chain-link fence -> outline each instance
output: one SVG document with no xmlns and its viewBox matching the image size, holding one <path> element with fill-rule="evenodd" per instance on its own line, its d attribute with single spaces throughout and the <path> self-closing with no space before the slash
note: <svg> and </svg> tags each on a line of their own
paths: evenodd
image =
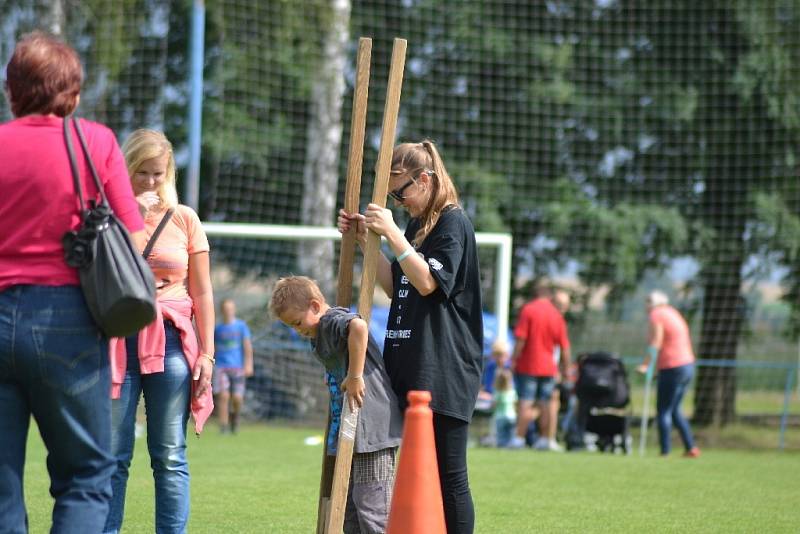
<svg viewBox="0 0 800 534">
<path fill-rule="evenodd" d="M 513 233 L 515 312 L 527 296 L 525 284 L 538 274 L 553 277 L 574 295 L 569 325 L 577 347 L 608 350 L 631 356 L 643 352 L 642 296 L 653 287 L 665 290 L 690 321 L 697 351 L 702 360 L 742 360 L 791 365 L 799 358 L 795 339 L 800 321 L 800 182 L 797 175 L 800 134 L 800 4 L 795 0 L 628 1 L 624 0 L 411 0 L 293 1 L 217 0 L 205 2 L 205 23 L 202 146 L 199 211 L 203 220 L 292 224 L 332 225 L 342 197 L 357 37 L 373 37 L 373 56 L 364 169 L 367 176 L 375 163 L 392 38 L 402 36 L 409 44 L 398 128 L 399 140 L 435 139 L 459 188 L 463 204 L 478 230 Z M 163 128 L 177 146 L 181 181 L 187 164 L 190 2 L 183 0 L 0 0 L 0 59 L 5 64 L 19 34 L 39 26 L 59 32 L 79 50 L 87 72 L 79 114 L 109 124 L 122 140 L 135 127 Z M 232 288 L 266 287 L 280 273 L 295 272 L 333 281 L 335 249 L 328 245 L 303 250 L 298 243 L 216 239 L 214 245 L 215 267 Z M 700 366 L 693 400 L 699 422 L 726 426 L 741 424 L 751 375 L 777 388 L 765 369 Z M 272 366 L 268 373 L 310 381 L 293 389 L 302 398 L 317 372 Z M 290 408 L 266 408 L 261 412 L 299 418 L 321 405 L 310 401 Z M 274 361 L 267 340 L 258 361 Z M 266 322 L 255 337 L 271 339 Z M 0 119 L 12 118 L 3 101 Z M 362 199 L 369 198 L 368 176 Z M 309 146 L 329 147 L 317 154 Z"/>
</svg>

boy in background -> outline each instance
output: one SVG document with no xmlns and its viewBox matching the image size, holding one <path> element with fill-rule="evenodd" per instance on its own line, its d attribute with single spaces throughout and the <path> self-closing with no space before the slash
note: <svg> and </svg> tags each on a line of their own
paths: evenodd
<svg viewBox="0 0 800 534">
<path fill-rule="evenodd" d="M 329 307 L 315 281 L 303 276 L 290 276 L 279 280 L 274 287 L 270 304 L 271 313 L 302 336 L 311 339 L 314 355 L 336 381 L 330 389 L 332 406 L 340 405 L 345 392 L 351 408 L 361 407 L 356 432 L 350 486 L 343 530 L 347 534 L 376 534 L 385 532 L 391 500 L 395 463 L 395 454 L 402 435 L 402 418 L 398 403 L 385 369 L 381 352 L 376 342 L 369 334 L 367 323 L 358 315 L 340 307 Z M 332 427 L 326 447 L 329 455 L 334 455 L 338 436 Z"/>
<path fill-rule="evenodd" d="M 219 306 L 224 321 L 215 327 L 214 333 L 216 352 L 216 363 L 213 379 L 212 389 L 215 394 L 215 403 L 221 433 L 236 433 L 238 429 L 239 415 L 243 407 L 246 378 L 253 375 L 253 351 L 250 332 L 245 322 L 236 317 L 236 307 L 233 299 L 224 299 Z"/>
</svg>

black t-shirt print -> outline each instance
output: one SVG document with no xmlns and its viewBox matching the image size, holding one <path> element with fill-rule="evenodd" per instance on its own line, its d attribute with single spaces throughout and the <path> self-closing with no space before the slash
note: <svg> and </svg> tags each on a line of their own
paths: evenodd
<svg viewBox="0 0 800 534">
<path fill-rule="evenodd" d="M 397 260 L 392 263 L 393 293 L 384 346 L 384 357 L 386 368 L 399 401 L 404 408 L 407 404 L 407 392 L 411 390 L 426 390 L 432 393 L 431 407 L 434 412 L 470 421 L 479 389 L 482 363 L 483 330 L 478 259 L 474 231 L 471 223 L 462 209 L 454 207 L 442 213 L 436 225 L 416 251 L 425 260 L 439 288 L 423 298 L 405 276 Z M 404 235 L 411 242 L 419 226 L 419 221 L 413 218 Z"/>
</svg>

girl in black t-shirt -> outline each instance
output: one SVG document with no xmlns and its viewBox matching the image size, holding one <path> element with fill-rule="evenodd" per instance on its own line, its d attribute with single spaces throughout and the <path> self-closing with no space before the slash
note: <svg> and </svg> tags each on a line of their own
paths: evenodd
<svg viewBox="0 0 800 534">
<path fill-rule="evenodd" d="M 356 221 L 360 245 L 365 245 L 367 228 L 385 237 L 396 258 L 390 262 L 383 254 L 378 259 L 377 281 L 392 299 L 384 347 L 385 366 L 398 399 L 405 406 L 407 393 L 411 390 L 431 391 L 435 441 L 448 533 L 472 533 L 474 526 L 474 510 L 467 477 L 466 449 L 469 423 L 479 389 L 481 376 L 483 331 L 478 262 L 474 230 L 470 221 L 459 205 L 457 192 L 436 148 L 430 140 L 419 143 L 404 143 L 394 149 L 389 183 L 390 195 L 412 218 L 404 233 L 395 223 L 391 211 L 369 203 L 364 214 L 349 214 L 341 210 L 338 221 L 339 231 L 346 232 Z"/>
</svg>

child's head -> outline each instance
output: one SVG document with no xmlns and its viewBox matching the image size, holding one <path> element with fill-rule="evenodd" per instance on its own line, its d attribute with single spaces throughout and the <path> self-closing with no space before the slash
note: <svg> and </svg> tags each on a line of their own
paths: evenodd
<svg viewBox="0 0 800 534">
<path fill-rule="evenodd" d="M 152 191 L 158 194 L 162 206 L 174 208 L 178 203 L 175 164 L 172 145 L 163 133 L 154 130 L 144 129 L 138 129 L 128 137 L 122 147 L 134 193 L 137 196 L 147 191 Z"/>
<path fill-rule="evenodd" d="M 226 298 L 221 301 L 220 306 L 220 311 L 225 322 L 230 322 L 234 320 L 236 315 L 236 306 L 234 301 L 230 298 Z"/>
<path fill-rule="evenodd" d="M 500 391 L 506 391 L 511 389 L 513 381 L 511 371 L 507 369 L 501 368 L 496 371 L 495 384 L 495 390 Z"/>
<path fill-rule="evenodd" d="M 497 364 L 498 368 L 504 367 L 507 362 L 509 358 L 509 350 L 508 345 L 506 341 L 498 338 L 493 343 L 491 349 L 491 353 L 492 357 Z"/>
<path fill-rule="evenodd" d="M 269 306 L 271 314 L 296 331 L 302 336 L 311 337 L 315 336 L 320 317 L 324 314 L 328 307 L 323 294 L 314 280 L 304 276 L 290 276 L 279 279 L 275 284 Z"/>
</svg>

